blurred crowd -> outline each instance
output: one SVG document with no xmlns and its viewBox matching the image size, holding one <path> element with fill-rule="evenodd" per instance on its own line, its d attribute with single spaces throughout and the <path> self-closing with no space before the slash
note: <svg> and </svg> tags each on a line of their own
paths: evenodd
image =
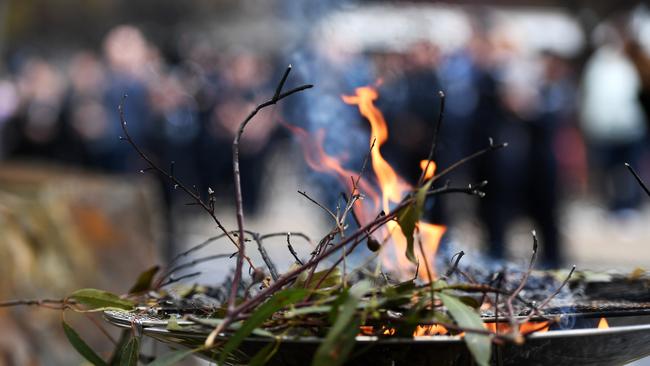
<svg viewBox="0 0 650 366">
<path fill-rule="evenodd" d="M 485 225 L 490 256 L 504 257 L 507 227 L 521 214 L 532 218 L 544 243 L 543 260 L 547 266 L 557 266 L 562 260 L 557 210 L 563 194 L 596 193 L 616 215 L 631 214 L 639 205 L 639 189 L 624 169 L 624 161 L 643 169 L 647 143 L 646 129 L 650 107 L 650 57 L 626 28 L 625 18 L 617 18 L 596 28 L 593 44 L 584 54 L 570 57 L 549 50 L 523 51 L 504 34 L 477 27 L 467 45 L 452 51 L 443 51 L 433 43 L 419 41 L 401 50 L 368 50 L 355 53 L 312 42 L 284 55 L 262 54 L 249 49 L 218 50 L 201 41 L 180 42 L 172 52 L 156 47 L 137 26 L 124 25 L 114 28 L 106 36 L 100 50 L 77 50 L 64 57 L 50 57 L 32 52 L 16 52 L 8 58 L 5 71 L 0 74 L 0 152 L 3 159 L 46 159 L 112 173 L 135 172 L 144 166 L 128 145 L 120 140 L 118 106 L 126 93 L 125 113 L 132 138 L 164 168 L 173 162 L 175 175 L 206 193 L 207 187 L 230 194 L 231 170 L 230 144 L 239 122 L 259 102 L 271 94 L 285 64 L 295 63 L 294 80 L 315 83 L 317 90 L 298 96 L 285 107 L 260 114 L 260 120 L 248 128 L 242 148 L 242 175 L 246 210 L 254 211 L 264 179 L 260 174 L 273 144 L 288 136 L 278 122 L 284 119 L 312 131 L 329 128 L 325 146 L 329 149 L 348 149 L 350 166 L 357 168 L 367 149 L 367 130 L 360 120 L 356 107 L 343 104 L 339 95 L 352 93 L 354 87 L 375 83 L 380 89 L 379 107 L 385 112 L 391 135 L 383 152 L 400 173 L 414 181 L 419 175 L 419 163 L 427 154 L 439 106 L 438 89 L 446 93 L 445 117 L 436 161 L 442 168 L 487 145 L 489 139 L 510 144 L 509 148 L 486 156 L 450 177 L 457 184 L 487 180 L 486 197 L 479 201 L 477 215 Z M 430 220 L 445 222 L 452 216 L 453 204 L 443 201 L 431 208 Z M 171 187 L 165 186 L 166 202 L 172 203 Z"/>
</svg>

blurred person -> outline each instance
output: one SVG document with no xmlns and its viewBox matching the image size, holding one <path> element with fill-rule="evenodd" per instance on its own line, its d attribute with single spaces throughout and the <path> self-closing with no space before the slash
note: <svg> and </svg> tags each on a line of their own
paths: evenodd
<svg viewBox="0 0 650 366">
<path fill-rule="evenodd" d="M 108 126 L 95 140 L 90 148 L 100 168 L 113 172 L 133 171 L 136 166 L 136 158 L 128 145 L 118 138 L 122 135 L 119 112 L 117 106 L 122 103 L 124 94 L 129 96 L 124 105 L 124 113 L 127 120 L 132 122 L 129 126 L 129 132 L 133 139 L 145 148 L 147 132 L 150 122 L 151 108 L 149 104 L 148 83 L 157 73 L 159 60 L 156 49 L 148 43 L 141 31 L 137 28 L 129 25 L 122 25 L 112 29 L 106 36 L 103 43 L 104 54 L 107 66 L 106 87 L 103 100 L 108 121 Z"/>
<path fill-rule="evenodd" d="M 0 136 L 4 135 L 4 131 L 7 124 L 14 116 L 18 111 L 20 100 L 17 88 L 14 82 L 9 77 L 4 79 L 0 79 Z M 3 158 L 7 151 L 4 140 L 0 139 L 0 159 Z"/>
<path fill-rule="evenodd" d="M 523 177 L 519 174 L 511 174 L 520 170 L 525 162 L 525 145 L 523 125 L 508 117 L 507 109 L 502 96 L 502 81 L 505 65 L 502 52 L 497 50 L 493 40 L 489 38 L 485 31 L 476 31 L 468 45 L 468 50 L 474 69 L 477 94 L 476 107 L 472 116 L 471 138 L 470 145 L 473 151 L 484 148 L 491 137 L 497 143 L 506 142 L 515 143 L 506 149 L 493 152 L 476 161 L 473 167 L 473 181 L 487 180 L 488 184 L 484 189 L 486 196 L 478 201 L 478 215 L 485 228 L 487 235 L 487 254 L 494 259 L 503 259 L 505 255 L 506 230 L 514 217 L 517 205 L 524 197 L 520 197 Z"/>
<path fill-rule="evenodd" d="M 241 122 L 260 101 L 273 92 L 270 83 L 272 65 L 261 57 L 249 51 L 236 51 L 225 60 L 220 70 L 218 96 L 215 101 L 201 137 L 200 171 L 204 185 L 218 192 L 232 184 L 232 142 Z M 241 176 L 244 208 L 249 212 L 253 212 L 257 209 L 262 185 L 261 173 L 265 165 L 265 158 L 276 131 L 276 122 L 271 116 L 274 110 L 263 110 L 256 117 L 256 122 L 249 125 L 241 141 L 240 152 Z"/>
<path fill-rule="evenodd" d="M 78 137 L 85 151 L 83 163 L 91 167 L 101 166 L 101 156 L 96 155 L 97 150 L 95 143 L 101 144 L 101 140 L 110 128 L 109 124 L 118 122 L 109 120 L 107 111 L 103 101 L 106 90 L 106 71 L 99 56 L 90 51 L 83 50 L 74 54 L 69 64 L 67 76 L 70 81 L 70 87 L 64 109 L 64 118 Z"/>
<path fill-rule="evenodd" d="M 39 58 L 32 58 L 27 60 L 20 70 L 17 79 L 17 84 L 20 102 L 15 114 L 10 118 L 4 131 L 4 144 L 8 157 L 33 158 L 41 158 L 70 162 L 76 162 L 83 153 L 78 149 L 79 144 L 75 136 L 64 122 L 62 116 L 63 106 L 66 88 L 66 80 L 61 72 L 49 62 Z"/>
<path fill-rule="evenodd" d="M 566 127 L 571 125 L 575 114 L 576 86 L 573 81 L 569 64 L 564 58 L 552 52 L 548 51 L 542 53 L 540 61 L 542 66 L 541 75 L 537 89 L 537 100 L 530 104 L 535 108 L 534 114 L 527 122 L 529 147 L 527 163 L 525 167 L 527 212 L 534 221 L 535 227 L 542 239 L 541 256 L 542 264 L 548 268 L 558 268 L 562 263 L 563 257 L 557 220 L 559 197 L 559 172 L 558 159 L 555 148 L 560 133 Z"/>
<path fill-rule="evenodd" d="M 641 79 L 633 63 L 624 52 L 624 43 L 622 33 L 622 18 L 615 21 L 604 23 L 597 27 L 594 36 L 600 44 L 586 64 L 582 82 L 582 92 L 583 96 L 581 113 L 583 130 L 588 143 L 594 181 L 605 183 L 599 189 L 611 211 L 625 215 L 631 214 L 639 205 L 640 191 L 636 183 L 631 179 L 623 164 L 627 162 L 634 166 L 638 164 L 647 130 L 646 119 L 638 96 L 641 90 Z"/>
</svg>

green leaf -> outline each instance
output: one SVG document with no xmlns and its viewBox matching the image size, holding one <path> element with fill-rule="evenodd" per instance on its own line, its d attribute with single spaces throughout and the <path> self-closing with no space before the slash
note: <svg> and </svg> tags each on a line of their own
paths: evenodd
<svg viewBox="0 0 650 366">
<path fill-rule="evenodd" d="M 140 337 L 131 337 L 124 347 L 121 353 L 120 357 L 120 361 L 119 366 L 137 366 L 139 357 L 140 343 Z"/>
<path fill-rule="evenodd" d="M 304 299 L 311 291 L 300 288 L 289 288 L 281 291 L 272 296 L 269 300 L 262 304 L 241 326 L 229 339 L 221 351 L 219 362 L 220 365 L 223 365 L 228 355 L 238 348 L 242 341 L 268 319 L 272 314 L 281 309 Z"/>
<path fill-rule="evenodd" d="M 417 190 L 415 197 L 415 202 L 404 208 L 397 217 L 397 221 L 407 241 L 406 256 L 412 263 L 417 264 L 417 259 L 414 250 L 414 234 L 416 226 L 421 217 L 426 199 L 427 193 L 429 190 L 433 181 L 430 179 L 422 186 Z"/>
<path fill-rule="evenodd" d="M 156 274 L 159 270 L 160 266 L 156 265 L 148 269 L 140 274 L 137 279 L 136 282 L 128 292 L 129 294 L 136 293 L 144 292 L 150 290 L 154 278 Z"/>
<path fill-rule="evenodd" d="M 483 321 L 476 310 L 466 305 L 456 297 L 442 292 L 437 294 L 450 314 L 460 327 L 468 329 L 484 329 Z M 491 358 L 491 341 L 490 336 L 476 333 L 466 332 L 464 340 L 468 348 L 472 354 L 476 362 L 481 366 L 488 366 Z"/>
<path fill-rule="evenodd" d="M 108 364 L 94 352 L 72 327 L 71 327 L 63 320 L 62 324 L 64 332 L 68 340 L 78 353 L 84 357 L 88 361 L 92 364 L 96 366 L 105 366 Z"/>
<path fill-rule="evenodd" d="M 114 308 L 125 310 L 131 310 L 135 307 L 134 303 L 128 300 L 122 299 L 116 295 L 105 291 L 94 289 L 81 289 L 72 293 L 68 298 L 76 300 L 79 303 L 88 307 L 88 310 L 95 311 L 99 311 L 107 309 Z"/>
<path fill-rule="evenodd" d="M 131 329 L 123 329 L 120 334 L 120 338 L 115 346 L 111 356 L 108 363 L 111 366 L 118 366 L 121 354 L 126 344 L 132 336 L 132 332 Z"/>
<path fill-rule="evenodd" d="M 317 350 L 311 366 L 334 366 L 343 364 L 354 346 L 354 338 L 359 331 L 359 327 L 361 323 L 359 317 L 355 316 L 358 302 L 372 287 L 370 281 L 361 281 L 350 288 L 349 291 L 344 291 L 341 295 L 344 299 L 335 321 L 324 340 Z"/>
<path fill-rule="evenodd" d="M 172 316 L 167 320 L 167 324 L 166 328 L 167 330 L 176 331 L 183 330 L 183 327 L 179 325 L 176 317 Z"/>
<path fill-rule="evenodd" d="M 203 349 L 203 346 L 198 348 L 189 350 L 179 350 L 172 352 L 166 354 L 158 357 L 152 362 L 146 366 L 167 366 L 174 365 L 190 355 Z"/>
<path fill-rule="evenodd" d="M 330 312 L 332 307 L 328 305 L 314 305 L 316 306 L 311 306 L 294 309 L 287 311 L 284 315 L 285 318 L 292 318 L 300 315 L 313 314 L 326 314 Z"/>
<path fill-rule="evenodd" d="M 314 272 L 310 281 L 309 286 L 310 289 L 316 289 L 316 286 L 322 281 L 322 283 L 317 287 L 322 289 L 337 286 L 341 284 L 342 280 L 341 273 L 338 267 L 336 267 L 331 271 L 328 269 L 322 271 Z M 293 287 L 300 288 L 304 288 L 308 275 L 305 271 L 298 276 L 298 277 L 294 283 Z M 324 275 L 328 276 L 323 280 Z"/>
</svg>

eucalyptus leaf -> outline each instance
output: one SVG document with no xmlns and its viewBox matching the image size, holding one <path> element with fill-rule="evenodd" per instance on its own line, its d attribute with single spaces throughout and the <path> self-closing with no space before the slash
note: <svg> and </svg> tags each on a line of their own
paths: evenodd
<svg viewBox="0 0 650 366">
<path fill-rule="evenodd" d="M 465 304 L 455 296 L 441 292 L 437 294 L 452 317 L 456 321 L 460 327 L 468 329 L 484 329 L 484 325 L 478 311 Z M 488 366 L 491 358 L 491 339 L 489 335 L 480 334 L 476 333 L 466 332 L 464 340 L 478 365 L 483 366 Z"/>
<path fill-rule="evenodd" d="M 91 311 L 101 311 L 107 309 L 115 308 L 125 310 L 131 310 L 136 306 L 133 302 L 123 299 L 112 293 L 106 291 L 88 288 L 78 290 L 72 293 L 69 298 L 74 300 L 81 304 L 86 306 Z"/>
<path fill-rule="evenodd" d="M 88 361 L 92 364 L 96 366 L 106 366 L 107 364 L 102 358 L 97 355 L 79 335 L 75 330 L 64 321 L 63 320 L 62 324 L 64 332 L 68 340 L 78 353 L 82 356 Z"/>
<path fill-rule="evenodd" d="M 314 305 L 316 306 L 311 306 L 294 309 L 285 312 L 284 317 L 287 318 L 291 318 L 302 315 L 313 314 L 319 314 L 323 313 L 326 314 L 330 312 L 332 308 L 331 306 L 323 305 Z"/>
<path fill-rule="evenodd" d="M 430 179 L 418 189 L 415 195 L 415 202 L 414 202 L 403 209 L 397 217 L 397 221 L 407 241 L 406 256 L 412 263 L 417 264 L 417 259 L 414 250 L 414 234 L 416 226 L 422 215 L 427 193 L 429 190 L 433 181 Z"/>
<path fill-rule="evenodd" d="M 124 347 L 121 353 L 120 357 L 120 361 L 119 366 L 137 366 L 139 357 L 140 347 L 140 337 L 131 337 Z"/>
<path fill-rule="evenodd" d="M 152 285 L 153 280 L 156 274 L 159 270 L 161 266 L 155 265 L 140 274 L 137 279 L 136 282 L 129 291 L 128 294 L 144 292 L 150 290 Z"/>
<path fill-rule="evenodd" d="M 342 282 L 341 272 L 339 268 L 336 267 L 330 271 L 329 269 L 316 272 L 314 272 L 310 281 L 309 286 L 310 289 L 316 289 L 316 285 L 320 289 L 332 287 L 340 285 Z M 298 277 L 294 283 L 293 287 L 300 288 L 304 288 L 308 276 L 307 272 L 302 272 Z M 322 283 L 318 284 L 322 279 Z M 323 281 L 323 276 L 325 278 Z"/>
<path fill-rule="evenodd" d="M 289 305 L 302 300 L 309 294 L 308 290 L 300 288 L 290 288 L 278 292 L 267 301 L 260 306 L 256 310 L 229 339 L 225 344 L 221 352 L 218 364 L 223 365 L 229 354 L 239 347 L 242 341 L 262 324 L 275 312 Z"/>
<path fill-rule="evenodd" d="M 313 366 L 334 366 L 343 364 L 354 346 L 354 338 L 359 331 L 360 319 L 356 316 L 356 309 L 360 299 L 371 289 L 371 283 L 364 280 L 354 285 L 348 290 L 343 292 L 340 296 L 344 299 L 335 321 L 325 338 L 317 350 L 312 363 Z"/>
</svg>

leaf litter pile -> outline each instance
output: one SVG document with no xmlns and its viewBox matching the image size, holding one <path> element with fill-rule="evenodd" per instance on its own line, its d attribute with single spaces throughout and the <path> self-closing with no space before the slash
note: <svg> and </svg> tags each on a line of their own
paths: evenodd
<svg viewBox="0 0 650 366">
<path fill-rule="evenodd" d="M 38 305 L 65 310 L 133 315 L 131 329 L 124 331 L 109 359 L 101 358 L 64 319 L 64 332 L 72 346 L 93 365 L 171 365 L 190 355 L 199 353 L 221 364 L 265 364 L 285 341 L 317 337 L 320 344 L 309 362 L 313 365 L 340 365 L 345 363 L 353 350 L 357 337 L 413 339 L 419 337 L 453 337 L 463 340 L 476 363 L 483 366 L 490 364 L 493 343 L 523 343 L 529 334 L 546 330 L 558 319 L 545 310 L 556 306 L 569 291 L 567 285 L 574 271 L 540 272 L 533 270 L 538 248 L 537 237 L 532 232 L 530 261 L 525 269 L 492 272 L 462 265 L 463 252 L 458 252 L 440 274 L 434 267 L 435 248 L 445 228 L 421 221 L 426 199 L 437 195 L 459 193 L 482 197 L 486 182 L 457 187 L 440 179 L 458 167 L 507 144 L 488 141 L 485 148 L 437 172 L 435 164 L 436 140 L 443 118 L 445 96 L 440 92 L 440 111 L 428 158 L 422 162 L 422 175 L 415 186 L 408 185 L 395 175 L 378 150 L 388 136 L 382 130 L 383 117 L 372 103 L 378 94 L 371 88 L 358 88 L 355 96 L 344 96 L 345 103 L 358 105 L 360 112 L 371 124 L 373 136 L 363 166 L 356 172 L 337 169 L 345 190 L 336 210 L 331 210 L 302 192 L 298 192 L 327 212 L 333 221 L 332 229 L 321 240 L 313 241 L 303 233 L 256 233 L 245 228 L 239 167 L 239 144 L 246 127 L 259 111 L 312 86 L 304 85 L 284 91 L 291 69 L 290 65 L 282 76 L 272 97 L 255 108 L 241 124 L 232 144 L 237 228 L 228 230 L 218 219 L 213 191 L 209 188 L 207 195 L 185 185 L 174 173 L 155 164 L 129 135 L 126 119 L 120 104 L 122 137 L 147 164 L 147 169 L 163 175 L 174 188 L 182 191 L 213 220 L 221 233 L 180 254 L 164 268 L 156 266 L 143 271 L 127 294 L 120 296 L 96 289 L 81 289 L 59 300 L 18 300 L 0 305 Z M 149 357 L 141 348 L 142 326 L 136 319 L 160 320 L 170 332 L 202 335 L 198 341 L 159 357 Z M 231 259 L 237 262 L 233 274 L 217 287 L 181 284 L 201 273 L 191 271 L 200 262 Z M 286 239 L 287 255 L 294 257 L 294 264 L 283 272 L 272 262 L 264 246 L 264 240 L 275 237 Z M 233 246 L 233 253 L 200 257 L 200 250 L 214 243 Z M 265 339 L 269 344 L 254 354 L 241 353 L 240 346 L 251 338 Z M 305 240 L 314 248 L 306 258 L 301 257 L 291 245 L 296 240 Z M 367 253 L 367 262 L 352 269 L 346 259 L 354 251 Z M 372 195 L 374 188 L 363 176 L 370 164 L 382 193 Z M 247 254 L 252 249 L 260 252 L 263 263 L 254 263 Z M 385 266 L 382 256 L 395 257 L 398 267 Z M 307 143 L 311 137 L 294 126 L 297 137 Z M 386 253 L 390 241 L 395 254 Z"/>
</svg>

